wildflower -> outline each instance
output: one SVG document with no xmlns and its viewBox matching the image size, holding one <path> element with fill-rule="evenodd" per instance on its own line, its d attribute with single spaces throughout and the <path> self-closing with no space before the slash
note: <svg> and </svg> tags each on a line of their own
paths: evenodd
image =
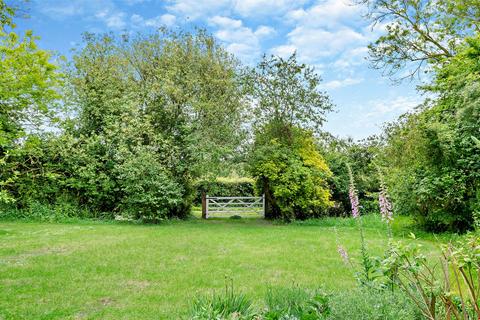
<svg viewBox="0 0 480 320">
<path fill-rule="evenodd" d="M 381 216 L 383 221 L 387 223 L 391 223 L 393 221 L 393 217 L 392 206 L 388 196 L 387 188 L 383 178 L 383 176 L 379 168 L 380 185 L 379 200 L 379 204 Z"/>
<path fill-rule="evenodd" d="M 351 186 L 349 191 L 350 203 L 351 201 L 352 214 L 353 218 L 358 218 L 360 214 L 359 209 L 359 202 L 357 193 L 353 186 Z"/>
<path fill-rule="evenodd" d="M 379 198 L 379 203 L 382 220 L 388 223 L 392 222 L 393 221 L 393 217 L 392 206 L 388 198 L 388 195 L 385 188 L 380 189 Z"/>
<path fill-rule="evenodd" d="M 350 166 L 348 166 L 349 178 L 350 176 L 349 196 L 352 210 L 352 214 L 353 218 L 358 218 L 360 215 L 360 209 L 358 195 L 355 186 L 352 172 Z"/>
<path fill-rule="evenodd" d="M 345 264 L 349 264 L 349 258 L 348 254 L 344 248 L 345 247 L 343 247 L 339 245 L 337 248 L 337 250 L 339 254 L 342 258 L 343 259 Z"/>
</svg>

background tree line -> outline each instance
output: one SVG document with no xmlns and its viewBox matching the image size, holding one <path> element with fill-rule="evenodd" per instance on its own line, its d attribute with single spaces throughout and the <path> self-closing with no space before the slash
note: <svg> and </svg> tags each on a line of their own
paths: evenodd
<svg viewBox="0 0 480 320">
<path fill-rule="evenodd" d="M 413 215 L 420 224 L 432 230 L 465 230 L 473 227 L 480 210 L 480 169 L 479 74 L 480 68 L 479 3 L 472 0 L 449 0 L 440 4 L 432 0 L 362 0 L 357 4 L 368 8 L 366 19 L 385 25 L 385 34 L 370 45 L 371 64 L 399 81 L 406 75 L 415 77 L 426 72 L 424 85 L 418 89 L 434 96 L 414 111 L 387 125 L 381 135 L 358 142 L 333 137 L 321 129 L 326 116 L 334 107 L 327 94 L 319 89 L 321 79 L 312 68 L 298 61 L 295 54 L 286 58 L 266 56 L 254 67 L 244 66 L 205 31 L 184 32 L 161 29 L 158 33 L 137 35 L 85 34 L 83 43 L 70 60 L 64 62 L 36 46 L 36 38 L 31 31 L 19 36 L 14 29 L 17 9 L 0 0 L 0 199 L 3 215 L 31 215 L 37 211 L 73 216 L 131 219 L 155 222 L 163 219 L 188 217 L 199 179 L 213 180 L 223 176 L 246 176 L 254 178 L 256 193 L 266 193 L 269 218 L 302 219 L 327 215 L 344 215 L 348 210 L 348 164 L 354 173 L 364 213 L 376 210 L 380 179 L 387 183 L 395 213 Z"/>
</svg>

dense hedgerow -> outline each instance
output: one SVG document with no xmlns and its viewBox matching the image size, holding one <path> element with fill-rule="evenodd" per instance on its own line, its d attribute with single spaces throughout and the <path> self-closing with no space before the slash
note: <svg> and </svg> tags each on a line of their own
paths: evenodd
<svg viewBox="0 0 480 320">
<path fill-rule="evenodd" d="M 475 218 L 480 215 L 480 150 L 474 141 L 480 137 L 480 66 L 478 62 L 480 58 L 480 35 L 467 41 L 456 56 L 449 59 L 449 63 L 435 68 L 435 79 L 433 84 L 424 90 L 438 94 L 438 99 L 424 106 L 416 112 L 405 116 L 398 122 L 391 125 L 386 131 L 387 145 L 384 157 L 389 187 L 391 191 L 395 209 L 400 214 L 413 214 L 421 224 L 429 230 L 438 231 L 463 231 L 473 228 Z"/>
<path fill-rule="evenodd" d="M 237 61 L 203 31 L 192 33 L 176 33 L 163 30 L 158 34 L 117 39 L 111 34 L 101 35 L 85 34 L 83 47 L 75 53 L 70 64 L 64 67 L 64 85 L 58 91 L 62 93 L 62 119 L 56 126 L 58 130 L 53 133 L 33 130 L 27 134 L 21 127 L 21 120 L 13 111 L 5 115 L 3 104 L 0 115 L 0 201 L 21 210 L 38 212 L 37 203 L 49 208 L 75 205 L 104 217 L 156 221 L 172 217 L 183 218 L 189 214 L 193 195 L 192 183 L 195 178 L 219 167 L 223 158 L 231 156 L 241 134 L 239 113 L 242 106 L 236 73 Z M 15 139 L 4 140 L 7 133 L 6 120 L 9 127 L 16 127 Z M 37 94 L 50 101 L 58 97 L 51 94 L 51 87 Z M 19 109 L 19 117 L 24 107 L 11 106 Z M 0 88 L 0 101 L 4 101 Z M 5 63 L 2 59 L 0 70 Z"/>
<path fill-rule="evenodd" d="M 255 191 L 254 189 L 255 183 L 253 179 L 245 177 L 218 177 L 211 180 L 199 180 L 193 183 L 193 187 L 195 190 L 194 204 L 200 204 L 201 202 L 202 192 L 211 196 L 255 196 Z"/>
</svg>

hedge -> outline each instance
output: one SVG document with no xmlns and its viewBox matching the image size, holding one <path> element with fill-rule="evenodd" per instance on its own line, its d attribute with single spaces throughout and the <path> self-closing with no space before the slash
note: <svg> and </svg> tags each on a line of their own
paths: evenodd
<svg viewBox="0 0 480 320">
<path fill-rule="evenodd" d="M 210 196 L 255 196 L 254 185 L 254 179 L 244 177 L 236 178 L 223 177 L 219 177 L 214 180 L 199 180 L 194 183 L 195 193 L 194 204 L 201 204 L 201 199 L 203 191 Z"/>
</svg>

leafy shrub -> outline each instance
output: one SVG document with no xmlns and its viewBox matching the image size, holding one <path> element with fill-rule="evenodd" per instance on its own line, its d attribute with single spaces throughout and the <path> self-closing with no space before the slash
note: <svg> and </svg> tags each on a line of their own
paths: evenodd
<svg viewBox="0 0 480 320">
<path fill-rule="evenodd" d="M 201 202 L 202 193 L 204 193 L 213 196 L 255 196 L 254 187 L 254 180 L 250 178 L 242 177 L 218 177 L 214 180 L 200 180 L 194 183 L 195 194 L 194 201 L 195 204 L 200 204 Z"/>
<path fill-rule="evenodd" d="M 120 205 L 121 211 L 121 215 L 130 219 L 154 222 L 172 217 L 176 209 L 184 204 L 184 188 L 172 178 L 155 156 L 154 153 L 144 149 L 140 149 L 133 153 L 122 153 L 123 163 L 119 165 L 115 168 L 118 180 L 118 184 L 123 196 Z"/>
<path fill-rule="evenodd" d="M 267 132 L 263 136 L 258 136 L 249 163 L 249 170 L 256 179 L 258 189 L 266 196 L 266 218 L 280 218 L 286 220 L 303 219 L 323 215 L 333 204 L 330 200 L 330 194 L 327 183 L 327 179 L 331 174 L 327 165 L 315 146 L 311 132 L 294 127 L 289 128 L 291 137 L 286 142 L 271 137 L 276 135 L 268 132 L 277 130 L 276 127 L 266 128 Z"/>
<path fill-rule="evenodd" d="M 413 214 L 426 229 L 433 231 L 447 231 L 463 232 L 474 227 L 474 214 L 478 209 L 478 195 L 480 188 L 480 153 L 473 137 L 480 138 L 480 66 L 478 62 L 480 55 L 480 36 L 477 35 L 460 48 L 457 54 L 435 69 L 435 81 L 425 89 L 439 96 L 434 102 L 426 103 L 414 113 L 406 115 L 396 123 L 389 126 L 386 131 L 387 145 L 385 156 L 385 166 L 388 166 L 388 180 L 396 211 L 400 213 Z"/>
<path fill-rule="evenodd" d="M 480 319 L 480 312 L 478 292 L 480 292 L 480 284 L 477 277 L 480 272 L 480 237 L 476 235 L 470 235 L 456 243 L 447 245 L 442 248 L 442 256 L 439 263 L 432 262 L 427 255 L 422 253 L 420 244 L 413 242 L 407 245 L 400 243 L 394 243 L 388 251 L 388 255 L 383 261 L 382 269 L 384 273 L 417 306 L 418 310 L 428 319 Z"/>
<path fill-rule="evenodd" d="M 241 161 L 242 156 L 238 156 L 238 145 L 244 134 L 241 125 L 244 104 L 237 75 L 237 60 L 223 49 L 212 37 L 200 29 L 193 33 L 162 30 L 161 34 L 117 39 L 112 35 L 85 34 L 83 45 L 66 65 L 62 77 L 66 84 L 61 88 L 51 88 L 41 81 L 44 96 L 39 92 L 31 99 L 23 92 L 17 94 L 28 103 L 6 113 L 0 110 L 0 203 L 12 203 L 25 214 L 32 203 L 40 203 L 50 207 L 64 194 L 71 196 L 83 208 L 96 212 L 108 212 L 107 218 L 141 219 L 145 221 L 156 221 L 167 218 L 183 218 L 188 215 L 192 198 L 192 179 L 202 174 L 231 172 L 230 168 Z M 61 108 L 53 108 L 48 121 L 33 115 L 44 112 L 57 97 L 57 91 L 62 94 Z M 20 130 L 25 121 L 46 127 L 55 126 L 55 132 L 47 133 L 39 127 L 25 135 Z M 6 138 L 5 125 L 15 124 L 21 134 Z M 56 75 L 56 68 L 45 61 L 41 65 Z M 57 81 L 53 76 L 44 78 L 54 85 Z M 50 56 L 38 51 L 44 61 Z M 41 111 L 33 103 L 41 103 Z M 39 81 L 27 81 L 30 86 Z M 47 209 L 41 214 L 50 215 Z M 143 70 L 139 78 L 137 70 Z M 43 211 L 34 209 L 37 214 Z"/>
<path fill-rule="evenodd" d="M 348 164 L 355 175 L 359 199 L 362 204 L 362 211 L 368 213 L 374 213 L 378 212 L 378 172 L 374 160 L 379 151 L 378 142 L 374 139 L 362 141 L 356 143 L 349 140 L 344 140 L 327 136 L 322 137 L 319 141 L 324 147 L 324 153 L 325 159 L 329 167 L 332 172 L 332 176 L 328 179 L 334 204 L 328 211 L 328 215 L 333 216 L 343 216 L 348 215 L 350 206 L 348 193 L 349 189 L 349 176 L 347 166 Z"/>
</svg>

